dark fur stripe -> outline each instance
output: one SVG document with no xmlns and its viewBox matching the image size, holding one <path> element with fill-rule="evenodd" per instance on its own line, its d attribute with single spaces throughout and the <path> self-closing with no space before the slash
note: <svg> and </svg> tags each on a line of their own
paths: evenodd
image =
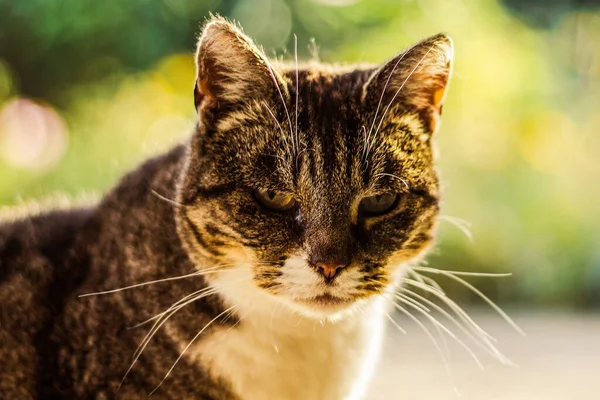
<svg viewBox="0 0 600 400">
<path fill-rule="evenodd" d="M 207 187 L 198 187 L 192 196 L 184 202 L 184 205 L 187 206 L 191 205 L 199 199 L 204 199 L 206 200 L 220 197 L 235 190 L 235 183 L 226 183 Z"/>
<path fill-rule="evenodd" d="M 215 256 L 222 256 L 223 254 L 210 245 L 205 241 L 197 227 L 189 217 L 187 213 L 183 213 L 184 219 L 192 233 L 196 242 L 205 250 L 211 254 Z"/>
<path fill-rule="evenodd" d="M 205 231 L 211 236 L 228 238 L 229 239 L 233 239 L 234 237 L 228 233 L 225 232 L 215 225 L 211 223 L 206 223 L 204 226 Z"/>
</svg>

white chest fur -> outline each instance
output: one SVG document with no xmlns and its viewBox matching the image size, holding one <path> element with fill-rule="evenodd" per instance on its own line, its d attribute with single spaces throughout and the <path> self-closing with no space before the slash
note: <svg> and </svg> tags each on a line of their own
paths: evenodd
<svg viewBox="0 0 600 400">
<path fill-rule="evenodd" d="M 235 392 L 244 400 L 269 400 L 273 399 L 300 400 L 357 400 L 362 398 L 372 375 L 379 353 L 385 320 L 383 299 L 375 299 L 361 310 L 337 322 L 325 321 L 321 322 L 294 314 L 269 300 L 244 297 L 246 301 L 237 303 L 243 311 L 238 314 L 243 318 L 235 328 L 217 330 L 201 340 L 189 354 L 195 358 L 216 377 L 220 377 L 231 383 Z"/>
<path fill-rule="evenodd" d="M 383 318 L 358 314 L 336 323 L 310 321 L 296 315 L 296 322 L 291 318 L 256 321 L 249 318 L 245 319 L 233 329 L 219 331 L 204 339 L 197 348 L 203 365 L 209 368 L 212 373 L 229 381 L 241 398 L 261 400 L 274 399 L 313 399 L 317 400 L 360 399 L 372 374 L 373 367 L 377 359 L 382 333 Z"/>
</svg>

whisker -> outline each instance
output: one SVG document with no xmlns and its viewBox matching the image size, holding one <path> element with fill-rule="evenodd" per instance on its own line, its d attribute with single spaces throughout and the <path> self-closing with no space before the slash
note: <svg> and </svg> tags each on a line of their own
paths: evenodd
<svg viewBox="0 0 600 400">
<path fill-rule="evenodd" d="M 366 153 L 367 147 L 368 137 L 366 127 L 362 124 L 363 136 L 364 143 L 361 158 L 362 163 L 364 164 L 364 168 L 368 170 L 368 154 Z M 375 117 L 373 118 L 376 118 L 376 114 Z"/>
<path fill-rule="evenodd" d="M 464 348 L 467 352 L 475 361 L 480 368 L 483 369 L 483 366 L 473 351 L 461 340 L 451 331 L 447 327 L 441 323 L 435 318 L 428 313 L 424 311 L 410 302 L 406 301 L 400 296 L 396 296 L 396 299 L 413 308 L 417 311 L 423 315 L 434 325 L 436 325 L 457 342 L 460 346 Z M 441 348 L 438 347 L 441 353 Z"/>
<path fill-rule="evenodd" d="M 457 228 L 472 242 L 474 241 L 473 236 L 469 228 L 470 224 L 463 219 L 446 215 L 440 215 L 437 219 L 448 222 L 455 226 Z"/>
<path fill-rule="evenodd" d="M 525 332 L 496 304 L 484 294 L 474 286 L 458 276 L 461 275 L 470 274 L 471 273 L 453 272 L 448 272 L 427 267 L 414 267 L 415 270 L 439 274 L 446 276 L 462 284 L 476 294 L 492 307 L 513 329 L 521 335 L 526 336 Z M 479 274 L 476 276 L 511 276 L 504 274 Z"/>
<path fill-rule="evenodd" d="M 143 325 L 158 318 L 159 318 L 175 308 L 180 304 L 193 297 L 201 294 L 211 292 L 210 294 L 216 293 L 215 289 L 210 286 L 205 288 L 198 290 L 186 296 L 174 303 L 168 308 L 166 310 L 159 313 L 154 316 L 128 328 L 129 329 L 133 329 Z M 198 299 L 193 299 L 196 300 Z"/>
<path fill-rule="evenodd" d="M 422 313 L 430 313 L 430 309 L 425 306 L 414 299 L 396 292 L 396 297 L 399 296 L 407 302 L 411 303 L 415 307 L 419 308 Z M 449 354 L 449 351 L 446 340 L 442 332 L 438 326 L 435 324 L 433 325 L 436 330 L 442 342 L 445 352 L 445 354 Z"/>
<path fill-rule="evenodd" d="M 400 293 L 396 293 L 394 296 L 399 297 L 419 308 L 424 312 L 430 313 L 431 311 L 430 309 L 417 301 L 416 300 L 409 297 Z"/>
<path fill-rule="evenodd" d="M 399 180 L 403 183 L 406 188 L 406 189 L 410 189 L 408 183 L 402 178 L 396 175 L 388 173 L 379 173 L 375 175 L 374 174 L 374 178 L 381 176 L 389 176 L 395 178 Z"/>
<path fill-rule="evenodd" d="M 288 122 L 290 131 L 290 133 L 293 138 L 293 132 L 291 120 L 289 112 L 282 92 L 279 83 L 271 66 L 269 63 L 266 63 L 270 74 L 270 76 L 273 81 L 275 85 L 280 98 L 284 107 Z M 296 151 L 296 149 L 293 149 L 294 154 Z"/>
<path fill-rule="evenodd" d="M 282 135 L 282 137 L 286 143 L 286 150 L 287 150 L 289 154 L 289 144 L 287 136 L 284 131 L 280 123 L 267 103 L 263 101 L 262 103 L 266 108 L 269 113 L 273 119 L 276 123 Z"/>
<path fill-rule="evenodd" d="M 211 287 L 210 286 L 191 293 L 173 304 L 165 311 L 159 314 L 158 318 L 142 340 L 133 355 L 134 359 L 122 379 L 118 387 L 119 389 L 149 343 L 153 337 L 160 329 L 164 325 L 168 319 L 185 306 L 205 297 L 218 293 L 222 289 Z M 240 279 L 230 284 L 232 285 L 244 279 Z M 150 319 L 156 319 L 156 316 Z M 145 323 L 149 321 L 144 321 Z"/>
<path fill-rule="evenodd" d="M 192 339 L 183 350 L 159 384 L 150 392 L 149 396 L 151 396 L 162 384 L 166 380 L 177 364 L 189 348 L 193 343 L 207 328 L 219 318 L 226 313 L 227 313 L 236 308 L 236 306 L 232 306 L 219 314 L 206 324 Z"/>
<path fill-rule="evenodd" d="M 409 279 L 404 279 L 404 281 L 427 292 L 431 293 L 441 300 L 449 307 L 456 312 L 461 319 L 466 318 L 473 326 L 477 328 L 479 332 L 494 341 L 497 340 L 491 336 L 470 318 L 466 312 L 456 303 L 442 292 L 440 292 L 427 285 L 423 285 L 419 282 Z"/>
<path fill-rule="evenodd" d="M 162 314 L 147 333 L 134 353 L 134 359 L 120 382 L 119 387 L 123 384 L 126 378 L 137 362 L 139 358 L 154 336 L 166 322 L 168 319 L 185 306 L 204 297 L 217 293 L 219 290 L 212 288 L 206 288 L 192 294 L 198 295 L 182 303 L 183 299 L 175 303 L 166 311 Z M 189 295 L 185 297 L 190 297 Z"/>
<path fill-rule="evenodd" d="M 438 283 L 432 278 L 426 276 L 422 276 L 418 274 L 415 272 L 416 275 L 420 277 L 423 283 L 432 287 L 440 292 L 441 294 L 446 295 L 445 291 L 444 291 Z"/>
<path fill-rule="evenodd" d="M 157 283 L 179 280 L 195 276 L 202 276 L 210 273 L 219 272 L 223 270 L 224 268 L 237 265 L 234 263 L 226 263 L 224 264 L 220 264 L 200 270 L 187 274 L 179 276 L 164 278 L 136 284 L 120 288 L 101 291 L 84 294 L 77 296 L 80 298 L 98 295 L 108 294 L 115 293 L 122 291 L 145 286 Z M 268 265 L 277 264 L 277 262 L 262 261 L 260 262 L 255 262 L 254 265 Z"/>
<path fill-rule="evenodd" d="M 384 312 L 386 316 L 399 331 L 406 335 L 408 333 L 388 314 L 390 313 Z"/>
<path fill-rule="evenodd" d="M 479 332 L 495 342 L 497 340 L 488 333 L 476 323 L 462 307 L 458 305 L 455 301 L 448 297 L 445 293 L 441 293 L 436 290 L 433 290 L 431 287 L 418 285 L 413 281 L 407 280 L 408 283 L 425 291 L 432 294 L 442 301 L 453 311 L 462 319 L 464 318 L 468 320 Z"/>
<path fill-rule="evenodd" d="M 365 159 L 370 149 L 370 146 L 368 150 L 366 146 L 369 142 L 368 139 L 369 139 L 374 126 L 384 97 L 388 86 L 391 79 L 396 69 L 400 63 L 404 58 L 411 50 L 408 50 L 400 56 L 400 57 L 394 65 L 391 72 L 389 74 L 383 89 L 381 93 L 374 117 L 373 118 L 371 126 L 365 140 L 365 146 L 363 149 L 363 156 Z M 366 154 L 364 153 L 366 149 Z M 366 128 L 365 133 L 366 135 Z"/>
<path fill-rule="evenodd" d="M 460 329 L 474 342 L 481 348 L 489 354 L 496 358 L 503 363 L 511 363 L 493 344 L 488 336 L 481 333 L 477 328 L 461 319 L 465 323 L 466 327 L 463 325 L 454 317 L 440 306 L 420 295 L 410 290 L 404 289 L 405 292 L 426 303 L 439 312 L 456 325 Z"/>
<path fill-rule="evenodd" d="M 411 268 L 418 271 L 427 272 L 438 274 L 450 274 L 460 276 L 488 277 L 508 277 L 512 276 L 512 273 L 488 273 L 472 272 L 464 271 L 444 270 L 440 270 L 430 267 L 414 266 L 409 268 Z"/>
<path fill-rule="evenodd" d="M 160 199 L 166 202 L 175 206 L 176 207 L 183 207 L 181 208 L 188 207 L 184 204 L 179 203 L 160 194 L 156 191 L 154 189 L 150 191 L 152 192 L 151 193 Z"/>
<path fill-rule="evenodd" d="M 299 144 L 298 121 L 298 117 L 299 95 L 299 79 L 298 62 L 297 39 L 296 33 L 294 35 L 294 39 L 295 61 L 296 85 L 295 118 L 295 126 L 296 144 L 296 148 L 299 149 Z M 298 156 L 296 158 L 296 170 L 297 168 Z"/>
<path fill-rule="evenodd" d="M 141 287 L 157 283 L 170 281 L 179 280 L 195 276 L 201 276 L 205 275 L 209 273 L 219 272 L 223 266 L 223 265 L 208 268 L 200 271 L 196 271 L 185 275 L 178 276 L 160 279 L 155 280 L 136 284 L 120 288 L 102 291 L 84 294 L 77 296 L 80 298 L 98 295 L 101 295 L 115 293 L 139 287 Z"/>
<path fill-rule="evenodd" d="M 425 290 L 424 287 L 429 288 L 426 290 L 434 290 L 445 296 L 446 295 L 442 288 L 436 283 L 433 279 L 429 278 L 432 281 L 437 285 L 433 285 L 426 283 L 425 278 L 428 278 L 417 273 L 411 268 L 410 268 L 408 273 L 416 279 L 406 278 L 400 278 L 404 281 L 410 283 L 415 283 L 421 288 Z"/>
<path fill-rule="evenodd" d="M 414 279 L 408 278 L 400 278 L 401 281 L 407 283 L 416 287 L 424 290 L 431 293 L 434 293 L 441 296 L 447 296 L 442 292 L 430 286 L 429 285 Z"/>
<path fill-rule="evenodd" d="M 442 359 L 448 374 L 451 375 L 449 365 L 445 356 L 442 350 L 437 341 L 426 326 L 417 318 L 407 310 L 403 307 L 396 303 L 392 300 L 386 297 L 394 306 L 394 307 L 400 311 L 416 323 L 423 331 L 433 344 L 439 353 L 439 354 Z"/>
<path fill-rule="evenodd" d="M 371 141 L 370 148 L 375 141 L 374 140 L 377 135 L 386 116 L 395 99 L 400 92 L 416 70 L 420 65 L 428 54 L 433 49 L 434 45 L 432 45 L 428 50 L 421 58 L 415 67 L 414 67 L 398 89 L 388 104 L 382 116 L 375 132 Z"/>
<path fill-rule="evenodd" d="M 188 295 L 174 303 L 166 310 L 148 319 L 129 328 L 129 329 L 133 329 L 138 327 L 158 318 L 160 318 L 168 313 L 174 314 L 176 312 L 180 309 L 189 304 L 205 297 L 218 293 L 220 289 L 210 286 L 194 292 Z M 146 337 L 151 334 L 155 327 L 155 324 L 147 334 Z M 138 353 L 139 349 L 139 345 L 138 348 L 134 354 L 134 356 Z M 161 327 L 159 326 L 155 329 L 157 330 Z M 141 342 L 143 343 L 146 338 Z M 240 280 L 232 283 L 233 284 Z M 163 323 L 167 321 L 165 320 Z"/>
</svg>

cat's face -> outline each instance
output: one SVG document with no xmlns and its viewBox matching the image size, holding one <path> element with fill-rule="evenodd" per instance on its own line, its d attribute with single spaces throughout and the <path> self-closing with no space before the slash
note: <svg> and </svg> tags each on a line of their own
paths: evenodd
<svg viewBox="0 0 600 400">
<path fill-rule="evenodd" d="M 321 317 L 349 309 L 374 295 L 381 294 L 395 282 L 401 265 L 418 257 L 431 243 L 439 206 L 439 188 L 434 163 L 432 141 L 450 71 L 451 43 L 447 37 L 440 35 L 427 39 L 378 68 L 335 69 L 318 66 L 285 67 L 271 64 L 249 40 L 225 21 L 217 20 L 207 26 L 200 41 L 198 55 L 198 77 L 195 98 L 200 118 L 198 131 L 191 142 L 189 167 L 181 183 L 180 200 L 185 206 L 178 217 L 182 235 L 195 259 L 202 260 L 202 266 L 222 264 L 219 268 L 237 271 L 258 289 L 307 314 Z"/>
</svg>

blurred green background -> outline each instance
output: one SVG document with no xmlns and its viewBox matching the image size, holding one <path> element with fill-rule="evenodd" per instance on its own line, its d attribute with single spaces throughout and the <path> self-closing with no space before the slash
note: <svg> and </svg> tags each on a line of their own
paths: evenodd
<svg viewBox="0 0 600 400">
<path fill-rule="evenodd" d="M 596 1 L 440 0 L 407 1 L 379 0 L 179 0 L 93 1 L 0 0 L 0 205 L 8 206 L 61 193 L 73 195 L 106 191 L 126 171 L 145 158 L 179 142 L 189 134 L 194 120 L 192 89 L 194 78 L 193 52 L 200 24 L 212 11 L 236 20 L 270 54 L 289 58 L 296 33 L 300 58 L 318 57 L 325 62 L 381 62 L 421 38 L 444 30 L 455 38 L 455 73 L 444 110 L 444 120 L 438 139 L 445 196 L 443 214 L 469 221 L 473 241 L 446 220 L 442 221 L 439 245 L 429 261 L 433 267 L 474 271 L 513 272 L 513 278 L 475 279 L 475 284 L 505 306 L 588 308 L 600 305 L 600 8 Z M 454 298 L 471 301 L 468 291 L 455 288 Z"/>
</svg>

